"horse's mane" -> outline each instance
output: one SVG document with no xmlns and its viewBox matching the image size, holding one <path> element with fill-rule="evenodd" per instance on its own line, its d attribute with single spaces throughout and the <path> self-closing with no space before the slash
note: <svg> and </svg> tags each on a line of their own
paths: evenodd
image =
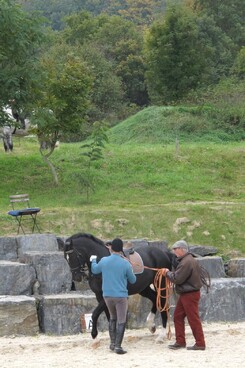
<svg viewBox="0 0 245 368">
<path fill-rule="evenodd" d="M 105 246 L 105 243 L 100 239 L 89 233 L 77 233 L 71 236 L 72 239 L 76 239 L 81 237 L 85 237 L 94 241 L 101 245 Z"/>
</svg>

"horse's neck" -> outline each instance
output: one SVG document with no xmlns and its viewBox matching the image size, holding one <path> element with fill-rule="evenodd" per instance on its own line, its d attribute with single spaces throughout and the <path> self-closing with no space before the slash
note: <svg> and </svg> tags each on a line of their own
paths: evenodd
<svg viewBox="0 0 245 368">
<path fill-rule="evenodd" d="M 90 262 L 90 259 L 91 255 L 95 255 L 100 259 L 106 256 L 109 256 L 110 254 L 109 250 L 101 245 L 94 242 L 88 242 L 82 246 L 80 250 L 83 251 L 84 254 L 86 254 L 86 261 L 89 266 Z"/>
</svg>

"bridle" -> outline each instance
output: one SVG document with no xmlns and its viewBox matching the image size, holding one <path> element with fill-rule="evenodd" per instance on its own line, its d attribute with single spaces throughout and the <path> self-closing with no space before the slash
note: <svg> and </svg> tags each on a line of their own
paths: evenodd
<svg viewBox="0 0 245 368">
<path fill-rule="evenodd" d="M 74 277 L 77 273 L 81 273 L 81 277 L 88 279 L 91 277 L 95 278 L 96 277 L 102 277 L 99 275 L 93 275 L 91 272 L 88 261 L 84 263 L 84 259 L 86 259 L 86 257 L 76 249 L 72 243 L 72 241 L 67 241 L 66 243 L 66 247 L 72 246 L 72 248 L 67 250 L 65 249 L 64 254 L 65 252 L 65 257 L 69 265 L 70 269 L 74 274 Z M 75 267 L 71 267 L 71 264 L 69 255 L 73 254 L 73 252 L 76 258 L 74 259 L 73 257 L 74 262 L 76 261 L 77 266 Z M 109 243 L 103 246 L 105 246 L 110 255 L 110 251 L 108 247 Z"/>
<path fill-rule="evenodd" d="M 81 260 L 82 256 L 82 254 L 78 252 L 79 251 L 75 248 L 65 251 L 65 254 L 68 255 L 68 258 L 66 257 L 68 263 L 71 271 L 73 272 L 77 270 L 79 270 L 82 275 L 86 275 L 87 276 L 88 271 L 89 273 L 89 268 L 87 264 L 82 262 Z M 71 267 L 69 256 L 70 253 L 71 255 L 74 251 L 75 254 L 78 262 L 78 266 L 74 267 Z"/>
</svg>

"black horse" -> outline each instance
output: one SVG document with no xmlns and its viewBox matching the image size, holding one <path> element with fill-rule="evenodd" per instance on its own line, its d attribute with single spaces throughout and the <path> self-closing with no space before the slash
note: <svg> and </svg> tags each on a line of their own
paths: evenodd
<svg viewBox="0 0 245 368">
<path fill-rule="evenodd" d="M 91 268 L 90 255 L 97 255 L 97 261 L 106 256 L 110 256 L 110 251 L 104 242 L 90 234 L 79 233 L 72 236 L 66 240 L 64 248 L 64 253 L 70 267 L 73 276 L 73 280 L 80 282 L 85 275 L 87 275 L 91 290 L 95 293 L 98 304 L 92 314 L 92 329 L 91 334 L 94 339 L 98 336 L 97 324 L 98 318 L 104 310 L 109 321 L 109 313 L 102 295 L 102 280 L 101 276 L 91 274 Z M 147 323 L 149 328 L 152 333 L 156 332 L 155 319 L 157 308 L 157 292 L 151 287 L 154 283 L 154 279 L 157 271 L 152 269 L 144 268 L 143 272 L 137 275 L 137 280 L 135 284 L 128 284 L 128 289 L 129 295 L 138 294 L 151 300 L 152 304 L 151 311 L 147 318 Z M 144 266 L 156 269 L 167 268 L 171 269 L 172 262 L 174 261 L 174 255 L 169 251 L 163 251 L 155 247 L 147 246 L 147 247 L 137 247 L 137 253 L 141 256 Z M 162 340 L 166 336 L 167 314 L 166 310 L 161 312 L 162 326 L 162 331 L 157 340 Z M 163 276 L 161 283 L 161 299 L 162 307 L 165 303 L 165 279 Z"/>
</svg>

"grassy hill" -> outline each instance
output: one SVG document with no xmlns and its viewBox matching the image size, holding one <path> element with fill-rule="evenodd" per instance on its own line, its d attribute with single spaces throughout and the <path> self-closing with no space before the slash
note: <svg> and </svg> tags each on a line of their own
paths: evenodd
<svg viewBox="0 0 245 368">
<path fill-rule="evenodd" d="M 225 112 L 227 116 L 223 116 L 216 110 L 207 106 L 199 107 L 173 106 L 153 106 L 145 109 L 132 116 L 114 127 L 110 130 L 109 135 L 112 142 L 118 144 L 140 144 L 144 143 L 149 144 L 166 144 L 173 143 L 177 139 L 181 142 L 208 142 L 221 143 L 235 141 L 240 141 L 245 138 L 244 119 L 237 125 L 225 122 L 231 118 L 231 112 Z"/>
<path fill-rule="evenodd" d="M 244 225 L 245 211 L 245 150 L 244 141 L 236 142 L 233 136 L 220 129 L 213 129 L 213 122 L 186 108 L 157 108 L 151 107 L 122 122 L 109 131 L 110 142 L 106 147 L 103 160 L 94 163 L 92 173 L 95 180 L 95 192 L 90 194 L 89 201 L 81 182 L 81 174 L 84 164 L 80 143 L 62 143 L 51 157 L 59 175 L 59 186 L 55 187 L 51 174 L 42 160 L 38 150 L 38 145 L 34 138 L 15 139 L 14 153 L 5 154 L 1 147 L 0 154 L 0 169 L 1 175 L 0 198 L 0 235 L 15 235 L 17 227 L 7 212 L 10 208 L 8 198 L 10 194 L 29 193 L 32 206 L 40 206 L 39 224 L 43 232 L 64 236 L 71 235 L 79 231 L 92 233 L 99 238 L 108 239 L 119 236 L 124 239 L 145 238 L 151 240 L 164 239 L 171 243 L 184 237 L 190 244 L 214 245 L 224 257 L 245 255 L 244 243 L 245 239 Z M 196 131 L 191 130 L 192 125 L 196 125 Z M 176 137 L 179 142 L 176 146 Z"/>
</svg>

